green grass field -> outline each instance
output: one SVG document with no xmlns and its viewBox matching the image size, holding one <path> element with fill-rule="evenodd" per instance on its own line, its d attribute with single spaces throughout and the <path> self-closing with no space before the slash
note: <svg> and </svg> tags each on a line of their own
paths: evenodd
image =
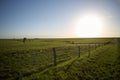
<svg viewBox="0 0 120 80">
<path fill-rule="evenodd" d="M 119 61 L 120 55 L 120 49 L 118 44 L 117 39 L 111 38 L 88 38 L 76 39 L 73 38 L 69 39 L 28 39 L 24 44 L 21 39 L 1 39 L 0 42 L 0 80 L 100 80 L 119 80 L 120 68 L 120 59 Z M 55 47 L 56 49 L 57 62 L 57 66 L 54 66 L 53 60 L 54 61 L 53 53 L 52 48 Z M 80 57 L 78 57 L 78 46 L 80 46 Z M 110 44 L 105 45 L 102 43 L 107 43 L 105 42 L 110 42 Z M 88 59 L 89 50 L 90 48 L 90 56 Z"/>
</svg>

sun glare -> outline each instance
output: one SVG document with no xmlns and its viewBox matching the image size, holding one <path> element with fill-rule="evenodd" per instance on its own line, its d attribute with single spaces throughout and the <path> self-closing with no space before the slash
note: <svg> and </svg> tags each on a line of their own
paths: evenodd
<svg viewBox="0 0 120 80">
<path fill-rule="evenodd" d="M 101 17 L 97 15 L 87 15 L 80 17 L 80 18 L 77 23 L 76 28 L 76 33 L 78 37 L 96 37 L 101 34 L 103 25 L 104 25 L 103 21 Z"/>
</svg>

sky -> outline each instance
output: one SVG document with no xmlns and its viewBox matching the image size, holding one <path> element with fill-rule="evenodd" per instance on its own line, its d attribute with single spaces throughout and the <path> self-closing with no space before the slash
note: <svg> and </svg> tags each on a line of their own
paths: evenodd
<svg viewBox="0 0 120 80">
<path fill-rule="evenodd" d="M 120 37 L 120 0 L 0 0 L 0 38 L 21 38 L 25 37 L 32 38 L 74 38 L 81 37 L 76 34 L 76 25 L 77 23 L 75 22 L 79 22 L 77 18 L 81 18 L 82 15 L 92 13 L 94 16 L 94 14 L 98 14 L 102 16 L 104 19 L 104 26 L 102 29 L 102 33 L 95 37 Z"/>
</svg>

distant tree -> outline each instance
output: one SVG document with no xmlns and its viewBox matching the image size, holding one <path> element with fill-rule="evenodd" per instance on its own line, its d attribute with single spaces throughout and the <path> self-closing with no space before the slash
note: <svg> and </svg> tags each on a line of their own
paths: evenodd
<svg viewBox="0 0 120 80">
<path fill-rule="evenodd" d="M 25 36 L 23 39 L 23 43 L 25 43 L 27 39 Z"/>
</svg>

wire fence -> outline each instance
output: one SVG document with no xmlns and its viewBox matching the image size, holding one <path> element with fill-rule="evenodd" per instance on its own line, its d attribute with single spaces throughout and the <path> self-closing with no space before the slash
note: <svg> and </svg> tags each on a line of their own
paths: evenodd
<svg viewBox="0 0 120 80">
<path fill-rule="evenodd" d="M 67 61 L 75 57 L 81 58 L 79 57 L 83 55 L 83 54 L 88 53 L 88 57 L 90 57 L 90 54 L 92 50 L 95 50 L 100 47 L 106 45 L 110 43 L 95 43 L 91 44 L 88 43 L 84 44 L 79 44 L 75 46 L 59 47 L 50 48 L 44 49 L 34 50 L 20 51 L 12 52 L 8 54 L 9 53 L 0 54 L 3 57 L 0 57 L 0 62 L 1 60 L 0 67 L 1 65 L 0 70 L 0 78 L 3 79 L 10 78 L 14 78 L 16 79 L 20 77 L 20 75 L 24 76 L 28 76 L 34 73 L 40 72 L 44 70 L 49 67 L 54 66 L 55 66 L 60 63 Z"/>
</svg>

